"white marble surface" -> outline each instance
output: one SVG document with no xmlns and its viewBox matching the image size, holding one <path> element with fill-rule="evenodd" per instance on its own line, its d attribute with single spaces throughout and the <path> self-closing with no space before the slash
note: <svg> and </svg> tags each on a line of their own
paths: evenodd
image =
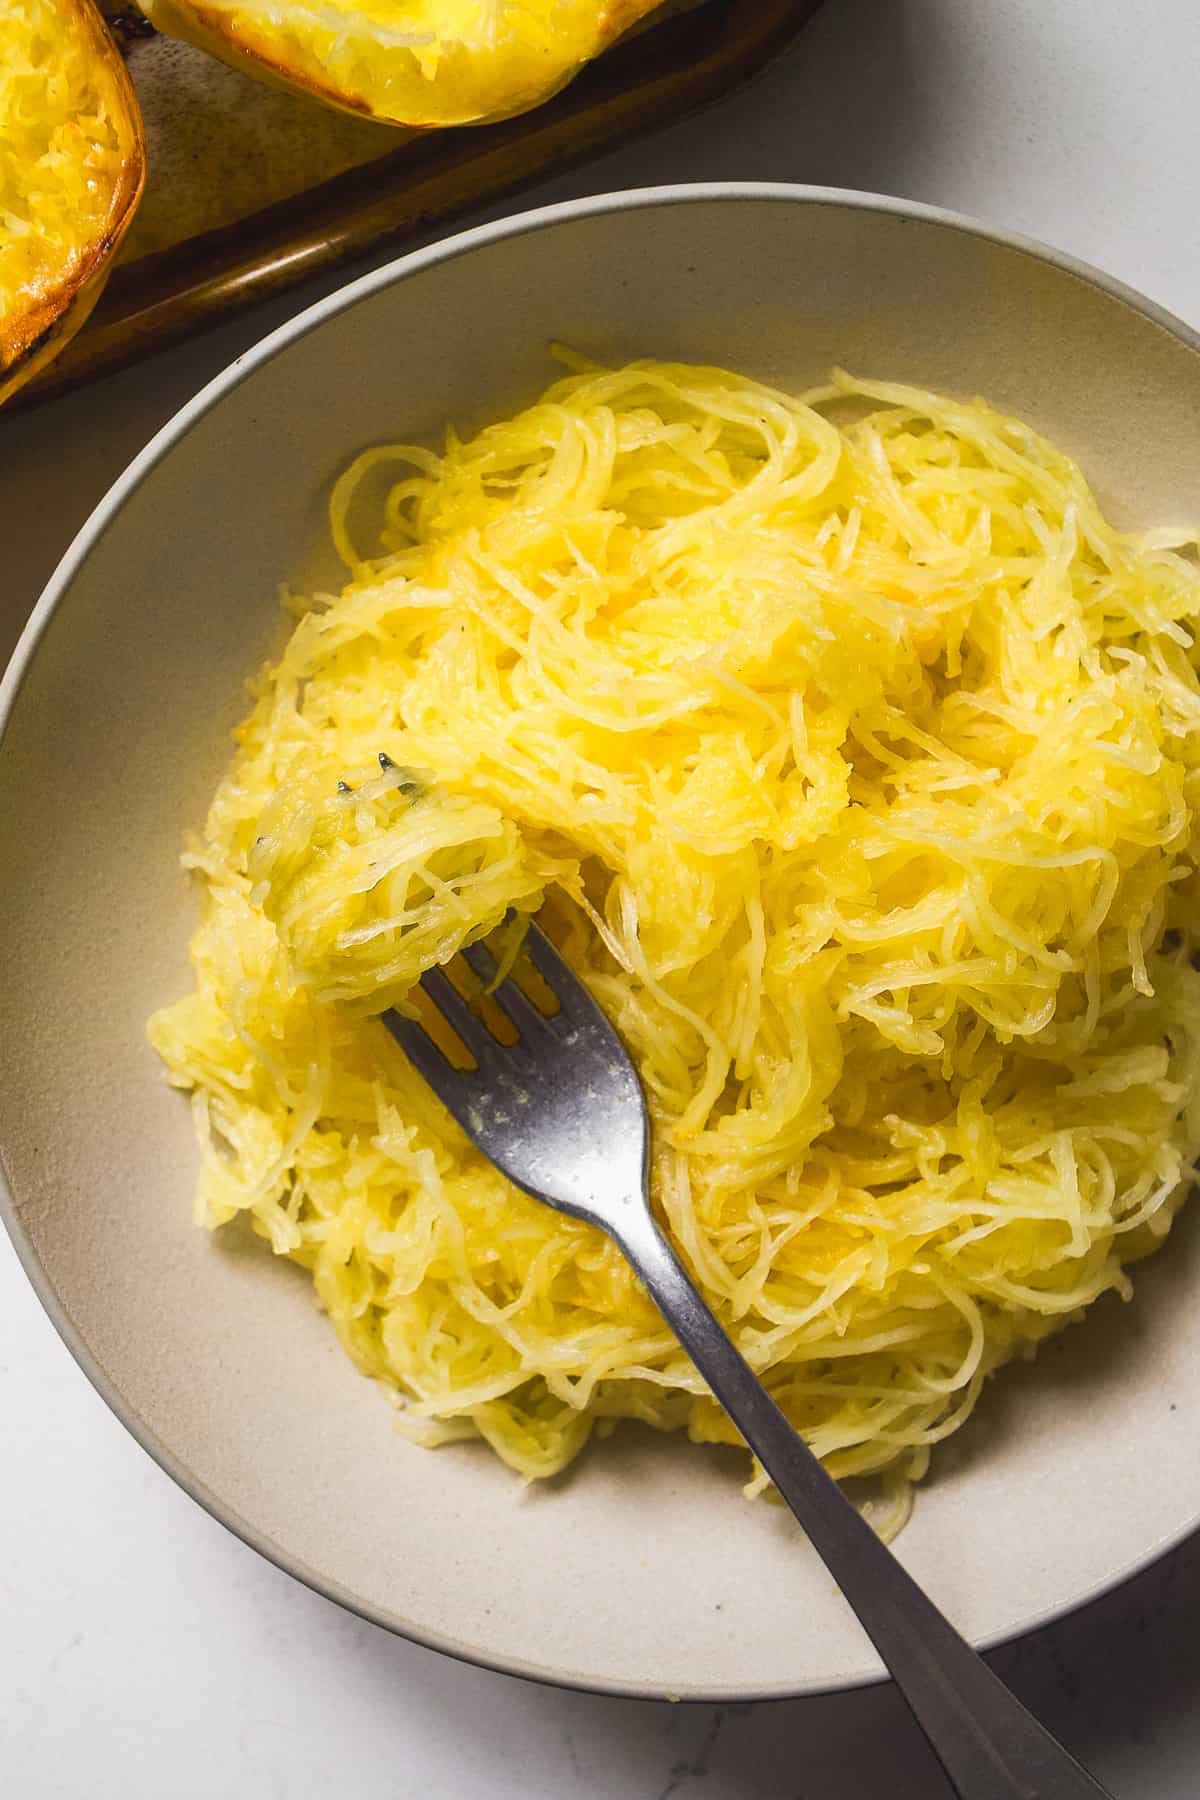
<svg viewBox="0 0 1200 1800">
<path fill-rule="evenodd" d="M 3 1240 L 0 1270 L 0 1783 L 13 1800 L 239 1797 L 298 1800 L 342 1789 L 372 1800 L 826 1800 L 933 1800 L 945 1790 L 891 1689 L 751 1709 L 675 1708 L 560 1693 L 452 1664 L 349 1617 L 263 1563 L 184 1497 L 115 1423 L 59 1343 Z M 1125 0 L 831 0 L 796 52 L 764 82 L 696 120 L 537 191 L 530 202 L 617 186 L 712 177 L 786 178 L 874 189 L 950 206 L 1041 237 L 1106 267 L 1200 326 L 1200 236 L 1195 227 L 1195 176 L 1200 163 L 1200 11 L 1188 0 L 1137 8 Z M 1200 1542 L 1072 1619 L 998 1655 L 997 1665 L 1035 1709 L 1127 1800 L 1190 1800 L 1200 1789 L 1200 1641 Z M 0 422 L 0 654 L 4 654 L 69 537 L 126 459 L 191 391 L 315 289 L 53 408 Z"/>
</svg>

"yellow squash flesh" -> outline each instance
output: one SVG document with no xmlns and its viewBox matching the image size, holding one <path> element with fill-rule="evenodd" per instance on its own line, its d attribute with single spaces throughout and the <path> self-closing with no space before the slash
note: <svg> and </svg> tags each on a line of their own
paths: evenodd
<svg viewBox="0 0 1200 1800">
<path fill-rule="evenodd" d="M 145 176 L 143 129 L 138 104 L 121 56 L 91 0 L 5 0 L 0 13 L 0 402 L 55 356 L 84 321 L 100 295 L 116 249 L 137 207 Z"/>
<path fill-rule="evenodd" d="M 204 884 L 193 992 L 154 1017 L 151 1038 L 192 1105 L 202 1151 L 197 1219 L 214 1228 L 245 1214 L 261 1238 L 302 1265 L 355 1363 L 399 1396 L 401 1429 L 428 1444 L 478 1435 L 525 1478 L 551 1475 L 621 1418 L 728 1442 L 732 1428 L 610 1241 L 511 1187 L 444 1111 L 372 1012 L 408 1002 L 420 975 L 516 912 L 536 911 L 631 1049 L 654 1117 L 653 1203 L 697 1281 L 770 1391 L 835 1476 L 880 1476 L 894 1531 L 933 1449 L 969 1417 L 991 1372 L 1024 1357 L 1105 1293 L 1130 1294 L 1130 1265 L 1162 1241 L 1200 1163 L 1200 533 L 1115 531 L 1065 454 L 986 405 L 844 376 L 801 398 L 722 370 L 642 362 L 617 371 L 585 366 L 524 412 L 445 446 L 365 449 L 331 494 L 332 538 L 353 576 L 340 598 L 288 599 L 296 629 L 279 663 L 260 672 L 232 766 L 186 859 Z"/>
<path fill-rule="evenodd" d="M 533 107 L 571 79 L 576 71 L 661 4 L 664 0 L 143 0 L 143 10 L 159 30 L 185 39 L 251 73 L 296 86 L 332 104 L 384 121 L 412 127 L 450 126 L 509 116 Z"/>
</svg>

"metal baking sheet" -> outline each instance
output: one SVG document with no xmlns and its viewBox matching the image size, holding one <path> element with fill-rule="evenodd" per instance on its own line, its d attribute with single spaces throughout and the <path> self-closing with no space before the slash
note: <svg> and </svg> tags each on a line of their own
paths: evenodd
<svg viewBox="0 0 1200 1800">
<path fill-rule="evenodd" d="M 764 67 L 796 37 L 821 0 L 677 0 L 592 64 L 555 98 L 528 113 L 496 124 L 412 133 L 336 111 L 302 95 L 256 81 L 191 47 L 152 33 L 143 20 L 114 0 L 105 7 L 127 57 L 145 117 L 149 168 L 147 189 L 110 281 L 90 321 L 53 364 L 21 393 L 16 404 L 29 404 L 115 370 L 312 276 L 389 245 L 401 250 L 407 237 L 567 169 L 713 101 Z"/>
</svg>

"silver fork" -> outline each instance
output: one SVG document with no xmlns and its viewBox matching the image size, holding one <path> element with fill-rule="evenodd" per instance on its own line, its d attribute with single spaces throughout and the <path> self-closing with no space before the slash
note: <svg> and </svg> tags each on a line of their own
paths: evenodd
<svg viewBox="0 0 1200 1800">
<path fill-rule="evenodd" d="M 762 1462 L 883 1659 L 962 1800 L 1093 1800 L 1106 1792 L 1045 1730 L 947 1621 L 872 1530 L 786 1419 L 707 1306 L 652 1216 L 648 1195 L 649 1120 L 640 1081 L 626 1050 L 601 1009 L 542 932 L 531 925 L 523 946 L 560 1008 L 549 1018 L 512 977 L 501 980 L 492 993 L 518 1034 L 511 1047 L 501 1044 L 440 968 L 426 973 L 422 988 L 476 1062 L 472 1072 L 454 1068 L 421 1025 L 392 1011 L 384 1020 L 421 1075 L 487 1158 L 517 1186 L 543 1202 L 605 1230 L 623 1251 L 711 1390 Z M 462 954 L 478 979 L 492 991 L 498 969 L 487 947 L 477 943 Z"/>
</svg>

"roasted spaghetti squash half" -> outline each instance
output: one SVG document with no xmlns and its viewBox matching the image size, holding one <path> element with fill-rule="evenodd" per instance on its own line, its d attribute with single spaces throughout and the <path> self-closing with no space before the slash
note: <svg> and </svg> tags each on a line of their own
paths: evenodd
<svg viewBox="0 0 1200 1800">
<path fill-rule="evenodd" d="M 517 114 L 544 100 L 629 28 L 663 4 L 665 0 L 142 0 L 144 11 L 158 29 L 186 39 L 242 69 L 301 88 L 330 103 L 393 124 L 417 127 L 461 125 Z"/>
<path fill-rule="evenodd" d="M 91 0 L 5 0 L 0 9 L 0 401 L 9 396 L 62 348 L 90 313 L 103 287 L 114 253 L 134 213 L 144 183 L 145 161 L 141 114 L 119 51 Z"/>
</svg>

